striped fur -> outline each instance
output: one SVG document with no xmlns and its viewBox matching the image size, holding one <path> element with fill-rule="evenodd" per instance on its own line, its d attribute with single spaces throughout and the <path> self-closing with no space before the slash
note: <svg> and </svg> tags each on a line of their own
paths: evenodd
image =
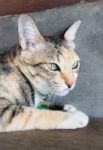
<svg viewBox="0 0 103 150">
<path fill-rule="evenodd" d="M 9 52 L 0 55 L 0 132 L 7 131 L 11 131 L 33 129 L 56 129 L 65 128 L 71 129 L 80 128 L 86 126 L 88 122 L 88 118 L 87 116 L 70 105 L 62 106 L 64 105 L 50 104 L 50 102 L 48 106 L 48 110 L 38 110 L 36 107 L 37 105 L 42 99 L 38 92 L 39 90 L 43 95 L 48 94 L 48 99 L 55 95 L 66 95 L 75 85 L 78 73 L 79 67 L 75 65 L 75 61 L 79 63 L 79 57 L 73 49 L 73 47 L 68 45 L 68 37 L 61 41 L 58 37 L 52 38 L 45 38 L 41 35 L 36 26 L 31 18 L 25 15 L 21 15 L 18 22 L 19 42 L 16 47 L 15 47 Z M 58 66 L 59 70 L 54 71 L 49 69 L 47 64 L 56 64 L 56 68 Z M 73 28 L 73 30 L 78 30 L 78 21 Z M 73 34 L 71 39 L 73 43 L 73 39 L 74 35 Z"/>
</svg>

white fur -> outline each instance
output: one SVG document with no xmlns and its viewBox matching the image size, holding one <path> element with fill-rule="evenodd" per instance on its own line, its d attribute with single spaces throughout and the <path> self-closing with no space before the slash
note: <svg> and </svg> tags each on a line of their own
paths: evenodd
<svg viewBox="0 0 103 150">
<path fill-rule="evenodd" d="M 58 129 L 73 129 L 82 128 L 86 126 L 87 126 L 87 125 L 89 121 L 89 120 L 88 116 L 83 113 L 79 111 L 75 111 L 73 112 L 68 112 L 67 118 L 64 118 L 66 119 L 62 122 L 60 124 L 58 127 Z"/>
<path fill-rule="evenodd" d="M 56 90 L 55 94 L 58 96 L 64 96 L 68 94 L 70 90 L 69 89 L 67 86 L 68 85 L 65 85 L 61 87 Z"/>
<path fill-rule="evenodd" d="M 68 104 L 64 106 L 64 110 L 68 111 L 69 112 L 73 112 L 77 110 L 74 106 L 70 105 L 69 106 Z"/>
</svg>

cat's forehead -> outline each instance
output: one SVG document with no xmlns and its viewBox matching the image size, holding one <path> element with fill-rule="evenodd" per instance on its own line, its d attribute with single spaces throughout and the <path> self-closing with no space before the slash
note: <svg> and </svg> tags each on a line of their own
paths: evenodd
<svg viewBox="0 0 103 150">
<path fill-rule="evenodd" d="M 51 56 L 51 58 L 55 58 L 59 60 L 60 61 L 63 57 L 64 61 L 69 59 L 70 60 L 76 60 L 77 59 L 78 61 L 79 57 L 75 51 L 71 50 L 69 46 L 65 44 L 67 43 L 66 42 L 58 36 L 54 36 L 56 37 L 51 37 L 46 39 L 47 41 L 47 49 L 49 53 Z"/>
<path fill-rule="evenodd" d="M 55 37 L 48 37 L 44 38 L 46 39 L 46 48 L 47 54 L 48 52 L 51 56 L 52 57 L 54 58 L 58 56 L 60 49 L 60 48 L 63 44 L 63 40 L 58 36 L 53 36 Z"/>
<path fill-rule="evenodd" d="M 69 49 L 68 45 L 67 47 L 65 41 L 62 40 L 56 36 L 57 37 L 47 38 L 46 37 L 46 42 L 42 44 L 37 45 L 35 48 L 35 51 L 34 49 L 31 51 L 23 51 L 23 56 L 29 63 L 30 64 L 47 63 L 56 63 L 60 65 L 60 64 L 64 64 L 68 62 L 68 61 L 72 62 L 70 61 L 75 61 L 79 59 L 78 55 L 75 52 L 75 51 Z"/>
<path fill-rule="evenodd" d="M 52 37 L 47 37 L 45 38 L 47 42 L 49 47 L 57 49 L 62 45 L 63 41 L 62 37 L 61 39 L 60 36 L 54 36 Z"/>
</svg>

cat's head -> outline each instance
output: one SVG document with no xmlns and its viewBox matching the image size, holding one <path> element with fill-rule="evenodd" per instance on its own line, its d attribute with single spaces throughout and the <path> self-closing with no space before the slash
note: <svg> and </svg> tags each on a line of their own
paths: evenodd
<svg viewBox="0 0 103 150">
<path fill-rule="evenodd" d="M 76 33 L 80 25 L 81 21 L 76 22 L 68 29 L 64 35 L 64 39 L 60 41 L 59 39 L 55 37 L 54 39 L 50 38 L 51 39 L 45 38 L 40 34 L 40 33 L 33 21 L 29 16 L 25 15 L 21 15 L 18 21 L 19 42 L 19 43 L 21 47 L 21 51 L 19 57 L 21 64 L 21 66 L 20 66 L 22 70 L 31 82 L 34 87 L 34 89 L 36 89 L 42 93 L 51 93 L 51 92 L 61 96 L 65 95 L 71 90 L 74 88 L 78 74 L 78 72 L 80 65 L 80 59 L 76 52 L 74 50 L 75 46 L 74 41 Z"/>
</svg>

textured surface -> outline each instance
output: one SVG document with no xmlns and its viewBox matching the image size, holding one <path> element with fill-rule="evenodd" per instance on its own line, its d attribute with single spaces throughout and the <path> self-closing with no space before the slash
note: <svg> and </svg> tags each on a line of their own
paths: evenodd
<svg viewBox="0 0 103 150">
<path fill-rule="evenodd" d="M 77 35 L 76 42 L 77 45 L 76 50 L 80 56 L 81 58 L 81 66 L 80 73 L 77 84 L 76 88 L 70 94 L 70 95 L 60 99 L 67 103 L 71 104 L 88 114 L 92 116 L 103 117 L 103 4 L 101 3 L 95 4 L 91 3 L 93 4 L 77 5 L 59 8 L 57 9 L 48 10 L 41 12 L 37 13 L 33 13 L 30 15 L 34 18 L 37 25 L 41 32 L 45 35 L 52 35 L 61 33 L 66 30 L 68 26 L 69 26 L 75 21 L 79 19 L 83 20 L 82 21 L 82 24 L 79 30 Z M 9 50 L 12 45 L 16 42 L 17 36 L 17 20 L 18 16 L 9 16 L 4 18 L 0 18 L 0 50 L 2 53 L 3 49 L 8 50 Z"/>
<path fill-rule="evenodd" d="M 37 130 L 33 131 L 18 132 L 8 133 L 0 133 L 0 150 L 28 150 L 28 149 L 32 150 L 36 149 L 35 150 L 57 150 L 103 150 L 103 129 L 102 127 L 103 123 L 103 119 L 93 119 L 90 124 L 86 128 L 82 129 L 74 130 L 60 130 L 42 131 Z"/>
</svg>

